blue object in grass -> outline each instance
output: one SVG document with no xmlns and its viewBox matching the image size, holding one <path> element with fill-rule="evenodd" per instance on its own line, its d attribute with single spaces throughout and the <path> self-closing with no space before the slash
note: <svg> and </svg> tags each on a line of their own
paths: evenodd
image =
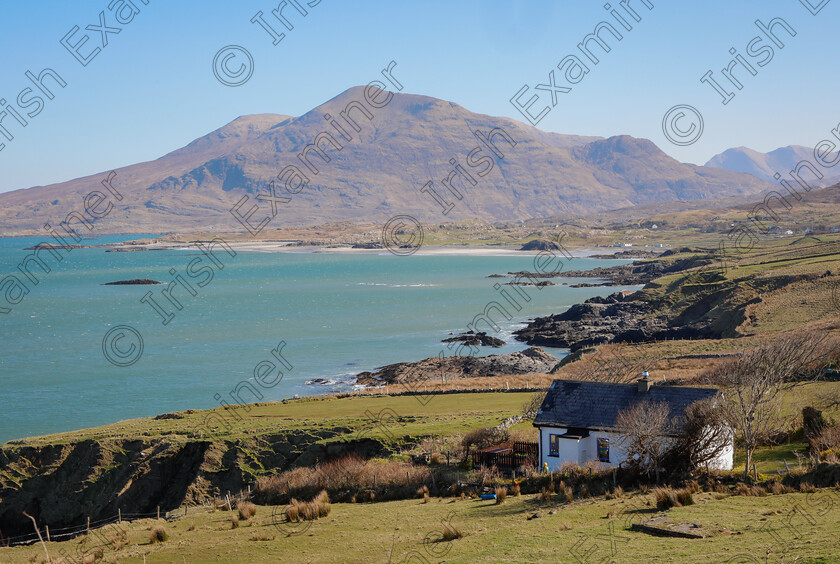
<svg viewBox="0 0 840 564">
<path fill-rule="evenodd" d="M 497 496 L 495 495 L 497 494 L 485 494 L 481 495 L 481 497 L 482 500 L 495 500 Z"/>
</svg>

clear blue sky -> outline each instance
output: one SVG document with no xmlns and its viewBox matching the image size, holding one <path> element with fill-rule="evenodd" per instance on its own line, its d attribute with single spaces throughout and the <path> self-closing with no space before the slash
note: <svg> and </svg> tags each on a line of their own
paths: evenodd
<svg viewBox="0 0 840 564">
<path fill-rule="evenodd" d="M 75 24 L 91 36 L 89 46 L 101 44 L 100 34 L 84 27 L 99 23 L 99 12 L 106 11 L 106 25 L 117 25 L 107 0 L 4 2 L 0 40 L 0 97 L 13 101 L 29 83 L 24 73 L 53 67 L 68 83 L 24 129 L 8 116 L 2 122 L 15 136 L 0 153 L 0 191 L 52 183 L 158 157 L 246 113 L 275 113 L 299 115 L 348 88 L 374 79 L 391 59 L 398 62 L 395 74 L 408 92 L 448 99 L 477 112 L 523 119 L 508 100 L 522 86 L 548 82 L 548 73 L 566 55 L 579 52 L 576 46 L 602 19 L 616 23 L 603 7 L 607 1 L 474 1 L 323 0 L 304 18 L 288 7 L 283 13 L 295 26 L 276 47 L 266 32 L 248 20 L 261 9 L 269 20 L 278 1 L 196 1 L 132 0 L 142 11 L 117 34 L 107 34 L 108 46 L 83 68 L 59 42 Z M 571 92 L 559 95 L 557 105 L 537 126 L 547 131 L 604 136 L 624 134 L 648 138 L 677 159 L 701 164 L 725 148 L 744 145 L 764 152 L 788 144 L 815 145 L 840 123 L 840 109 L 833 108 L 840 80 L 834 64 L 840 41 L 837 28 L 840 0 L 829 2 L 816 17 L 797 0 L 707 1 L 700 2 L 655 0 L 651 11 L 639 0 L 629 2 L 642 18 L 609 52 Z M 754 77 L 739 71 L 744 87 L 726 107 L 714 91 L 698 79 L 710 68 L 717 74 L 731 61 L 730 47 L 744 53 L 751 38 L 759 34 L 754 20 L 768 21 L 782 16 L 798 33 L 793 39 L 778 31 L 785 45 Z M 703 136 L 695 144 L 680 148 L 668 142 L 660 127 L 665 110 L 677 104 L 691 104 L 702 112 L 706 124 Z M 254 75 L 245 85 L 234 88 L 221 85 L 212 74 L 212 58 L 222 46 L 239 44 L 253 53 Z"/>
</svg>

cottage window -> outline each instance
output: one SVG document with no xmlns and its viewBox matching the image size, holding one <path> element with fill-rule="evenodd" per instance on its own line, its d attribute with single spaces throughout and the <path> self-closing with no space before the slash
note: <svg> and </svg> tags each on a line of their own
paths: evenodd
<svg viewBox="0 0 840 564">
<path fill-rule="evenodd" d="M 559 457 L 559 436 L 561 435 L 555 434 L 549 434 L 549 456 L 555 457 Z"/>
<path fill-rule="evenodd" d="M 609 438 L 597 438 L 597 450 L 598 460 L 602 462 L 610 462 L 609 455 Z"/>
</svg>

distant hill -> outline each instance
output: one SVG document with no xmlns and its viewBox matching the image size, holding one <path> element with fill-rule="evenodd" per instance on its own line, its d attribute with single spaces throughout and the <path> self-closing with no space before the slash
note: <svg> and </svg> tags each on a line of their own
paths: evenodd
<svg viewBox="0 0 840 564">
<path fill-rule="evenodd" d="M 548 133 L 509 118 L 476 114 L 451 102 L 424 96 L 396 93 L 384 108 L 367 108 L 374 117 L 370 121 L 358 110 L 351 110 L 361 130 L 357 132 L 338 116 L 351 104 L 364 100 L 363 87 L 354 87 L 299 117 L 272 114 L 246 115 L 156 160 L 117 169 L 113 184 L 124 197 L 97 226 L 97 232 L 172 232 L 243 230 L 228 210 L 245 195 L 251 198 L 241 209 L 245 213 L 284 167 L 294 163 L 310 180 L 298 194 L 281 193 L 291 201 L 279 205 L 271 226 L 311 225 L 337 221 L 384 221 L 397 214 L 410 214 L 422 221 L 437 222 L 474 218 L 500 220 L 572 215 L 652 203 L 682 200 L 711 200 L 728 196 L 747 196 L 768 190 L 770 185 L 750 174 L 681 163 L 666 155 L 652 141 L 625 136 L 605 138 Z M 45 223 L 58 224 L 71 210 L 83 211 L 82 199 L 104 179 L 108 171 L 66 182 L 0 194 L 0 228 L 4 234 L 39 232 Z M 474 130 L 486 131 L 502 127 L 518 144 L 497 143 L 504 154 L 482 178 L 474 161 L 491 155 L 487 148 L 473 157 L 473 167 L 467 167 L 467 155 L 479 145 Z M 308 157 L 318 174 L 308 171 L 296 156 L 322 132 L 329 132 L 343 145 L 340 151 L 321 141 L 328 163 L 311 151 Z M 451 161 L 470 170 L 476 186 L 457 180 L 453 183 L 462 195 L 461 201 L 448 194 L 440 182 L 455 168 Z M 431 196 L 418 191 L 429 181 L 455 205 L 447 216 Z M 268 215 L 269 203 L 263 201 L 253 223 Z M 333 118 L 353 139 L 346 141 L 331 124 Z"/>
<path fill-rule="evenodd" d="M 705 166 L 720 168 L 732 171 L 749 173 L 768 181 L 775 182 L 774 174 L 778 173 L 787 177 L 787 173 L 803 160 L 808 160 L 815 165 L 818 164 L 814 157 L 814 148 L 792 145 L 779 148 L 767 153 L 761 153 L 745 147 L 731 148 L 711 158 Z M 827 175 L 823 167 L 817 167 L 828 177 L 819 183 L 820 186 L 827 186 L 836 183 L 837 179 L 835 175 Z M 806 176 L 810 184 L 812 177 Z"/>
</svg>

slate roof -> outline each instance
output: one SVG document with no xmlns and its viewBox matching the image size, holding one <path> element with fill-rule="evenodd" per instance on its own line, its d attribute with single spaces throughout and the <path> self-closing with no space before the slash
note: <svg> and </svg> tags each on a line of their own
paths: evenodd
<svg viewBox="0 0 840 564">
<path fill-rule="evenodd" d="M 628 384 L 615 384 L 599 382 L 564 380 L 554 380 L 533 423 L 536 426 L 570 427 L 594 429 L 608 431 L 616 429 L 616 419 L 619 412 L 640 401 L 648 400 L 666 403 L 670 408 L 670 416 L 675 419 L 681 416 L 686 408 L 696 401 L 716 396 L 720 392 L 713 388 L 700 388 L 654 385 L 646 392 L 639 392 L 636 383 Z"/>
</svg>

